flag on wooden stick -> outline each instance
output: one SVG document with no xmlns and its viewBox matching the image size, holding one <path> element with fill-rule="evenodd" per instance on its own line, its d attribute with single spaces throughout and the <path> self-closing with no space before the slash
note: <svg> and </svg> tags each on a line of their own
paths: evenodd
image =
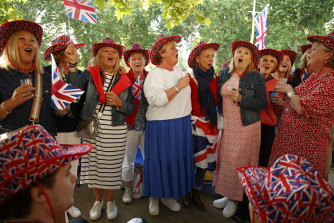
<svg viewBox="0 0 334 223">
<path fill-rule="evenodd" d="M 261 50 L 266 48 L 266 44 L 267 26 L 267 22 L 268 6 L 262 10 L 262 12 L 255 18 L 256 36 L 256 45 L 260 51 Z"/>
</svg>

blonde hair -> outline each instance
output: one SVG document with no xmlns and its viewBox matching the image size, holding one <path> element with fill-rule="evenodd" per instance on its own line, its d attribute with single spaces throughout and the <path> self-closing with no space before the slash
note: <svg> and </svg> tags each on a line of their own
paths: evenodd
<svg viewBox="0 0 334 223">
<path fill-rule="evenodd" d="M 332 52 L 333 54 L 333 50 L 326 46 L 324 43 L 320 42 L 319 43 L 318 41 L 313 44 L 317 44 L 315 45 L 319 46 L 326 52 Z M 334 53 L 333 55 L 330 59 L 330 60 L 325 63 L 325 66 L 329 67 L 334 68 Z"/>
<path fill-rule="evenodd" d="M 291 58 L 290 60 L 290 64 L 283 78 L 285 78 L 289 79 L 289 76 L 292 76 L 292 63 Z M 281 78 L 280 77 L 279 68 L 279 66 L 277 70 L 273 75 L 271 75 L 277 79 Z M 283 57 L 286 56 L 288 56 L 290 58 L 290 57 L 287 55 L 283 55 L 282 60 L 283 62 Z M 281 64 L 280 65 L 281 67 Z"/>
<path fill-rule="evenodd" d="M 306 50 L 302 56 L 300 60 L 299 70 L 300 69 L 301 70 L 306 67 L 307 63 L 306 58 L 308 54 L 308 50 L 309 52 L 311 48 L 310 48 Z"/>
<path fill-rule="evenodd" d="M 101 50 L 107 47 L 103 47 L 99 49 L 97 55 L 90 60 L 88 64 L 90 66 L 97 66 L 101 68 L 103 72 L 104 70 L 105 72 L 105 68 L 101 60 L 101 55 L 103 50 Z M 114 66 L 113 73 L 115 73 L 119 72 L 120 66 L 120 58 L 119 53 L 115 48 L 111 47 L 112 48 L 116 50 L 117 52 L 118 58 L 117 56 L 116 62 Z"/>
<path fill-rule="evenodd" d="M 19 32 L 13 33 L 8 39 L 5 48 L 1 57 L 0 58 L 0 67 L 6 70 L 13 69 L 18 69 L 11 63 L 13 63 L 18 66 L 21 62 L 19 55 L 18 44 L 18 37 L 20 30 Z M 45 73 L 44 72 L 41 61 L 40 56 L 40 50 L 39 45 L 37 46 L 35 56 L 32 62 L 35 66 L 35 71 L 39 72 L 41 74 Z M 38 42 L 35 36 L 34 37 L 37 44 Z"/>
<path fill-rule="evenodd" d="M 156 60 L 158 64 L 160 64 L 162 59 L 162 58 L 161 54 L 164 53 L 165 53 L 166 49 L 166 45 L 170 43 L 171 42 L 175 42 L 173 43 L 178 44 L 174 41 L 170 41 L 170 42 L 165 43 L 161 49 L 157 52 L 156 56 Z"/>
<path fill-rule="evenodd" d="M 257 71 L 257 69 L 256 69 L 253 56 L 252 57 L 252 62 L 250 65 L 249 64 L 247 69 L 249 70 L 246 72 L 250 72 Z M 234 58 L 233 56 L 229 65 L 229 69 L 228 73 L 233 73 L 235 71 L 234 62 Z"/>
</svg>

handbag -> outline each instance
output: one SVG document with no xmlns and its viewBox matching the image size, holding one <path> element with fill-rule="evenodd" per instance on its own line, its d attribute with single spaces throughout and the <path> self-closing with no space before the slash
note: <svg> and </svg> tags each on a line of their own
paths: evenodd
<svg viewBox="0 0 334 223">
<path fill-rule="evenodd" d="M 223 130 L 224 129 L 224 125 L 223 114 L 219 113 L 217 115 L 217 129 L 219 130 Z"/>
<path fill-rule="evenodd" d="M 97 117 L 93 117 L 87 120 L 80 120 L 78 121 L 77 134 L 78 137 L 89 138 L 93 138 L 97 137 L 99 125 L 98 127 L 99 120 L 102 116 L 103 111 L 104 111 L 106 103 L 105 105 L 105 103 L 101 105 L 98 112 Z M 110 82 L 107 91 L 110 91 L 112 84 L 115 78 L 111 81 Z"/>
<path fill-rule="evenodd" d="M 142 193 L 143 174 L 143 171 L 142 170 L 138 170 L 137 174 L 135 176 L 132 190 L 133 192 L 132 191 L 133 195 L 132 193 L 133 198 L 137 199 L 142 197 L 143 196 Z"/>
</svg>

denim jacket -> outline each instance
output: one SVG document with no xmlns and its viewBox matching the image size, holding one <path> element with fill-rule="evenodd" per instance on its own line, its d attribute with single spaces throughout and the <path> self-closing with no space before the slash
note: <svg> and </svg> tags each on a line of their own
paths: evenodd
<svg viewBox="0 0 334 223">
<path fill-rule="evenodd" d="M 238 103 L 240 107 L 241 117 L 242 121 L 242 125 L 245 126 L 249 125 L 261 120 L 260 111 L 266 108 L 267 103 L 266 96 L 266 89 L 264 76 L 257 72 L 249 72 L 244 75 L 245 78 L 240 78 L 239 83 L 239 92 L 242 96 L 240 103 Z M 222 70 L 218 78 L 217 94 L 218 100 L 218 104 L 219 112 L 222 112 L 222 97 L 220 93 L 222 87 L 226 81 L 228 81 L 232 74 L 227 72 L 230 70 L 227 68 Z"/>
<path fill-rule="evenodd" d="M 32 81 L 32 85 L 35 86 L 35 76 L 34 71 L 31 71 L 27 74 L 15 69 L 7 70 L 0 68 L 0 104 L 5 101 L 12 97 L 13 93 L 17 87 L 21 86 L 20 80 L 24 78 L 31 77 Z M 29 120 L 33 99 L 31 99 L 18 106 L 9 114 L 4 119 L 0 119 L 0 133 L 11 131 L 32 123 Z M 45 71 L 42 75 L 43 85 L 43 99 L 41 105 L 40 111 L 39 120 L 38 124 L 42 125 L 47 131 L 53 135 L 55 134 L 55 129 L 53 124 L 51 102 L 51 75 Z"/>
<path fill-rule="evenodd" d="M 99 101 L 99 94 L 95 85 L 91 74 L 88 70 L 84 70 L 81 74 L 79 78 L 79 88 L 85 90 L 86 97 L 85 99 L 85 103 L 81 111 L 80 118 L 84 120 L 87 120 L 93 117 L 96 107 Z M 116 106 L 112 106 L 112 126 L 124 125 L 125 121 L 124 115 L 128 115 L 132 113 L 134 106 L 130 87 L 127 88 L 120 93 L 119 92 L 118 97 L 122 100 L 123 104 L 122 108 L 118 111 Z M 120 78 L 122 76 L 117 72 L 112 88 L 113 88 Z M 100 72 L 102 82 L 104 82 L 104 77 L 102 72 Z"/>
</svg>

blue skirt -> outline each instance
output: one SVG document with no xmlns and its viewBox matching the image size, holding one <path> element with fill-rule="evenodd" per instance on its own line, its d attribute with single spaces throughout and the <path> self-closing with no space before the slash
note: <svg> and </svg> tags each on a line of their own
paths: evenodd
<svg viewBox="0 0 334 223">
<path fill-rule="evenodd" d="M 191 188 L 195 186 L 194 167 L 192 139 L 191 122 L 190 115 L 185 117 L 176 119 L 153 121 L 147 121 L 145 132 L 145 140 L 144 149 L 145 155 L 143 177 L 143 195 L 155 198 L 169 198 L 173 197 L 177 200 L 179 196 L 185 196 L 187 192 L 191 192 Z"/>
</svg>

